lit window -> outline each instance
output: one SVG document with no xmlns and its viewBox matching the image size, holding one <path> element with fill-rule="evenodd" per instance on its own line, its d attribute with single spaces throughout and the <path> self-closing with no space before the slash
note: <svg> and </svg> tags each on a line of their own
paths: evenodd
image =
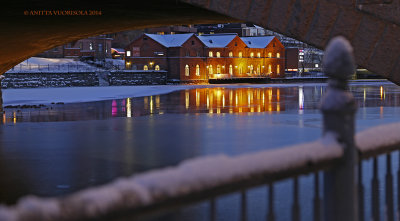
<svg viewBox="0 0 400 221">
<path fill-rule="evenodd" d="M 196 75 L 199 76 L 200 76 L 200 69 L 199 65 L 196 65 Z"/>
<path fill-rule="evenodd" d="M 252 74 L 253 74 L 253 65 L 250 65 L 249 68 L 249 73 Z"/>
<path fill-rule="evenodd" d="M 158 65 L 156 65 L 155 68 L 156 71 L 159 71 L 160 70 L 160 66 Z"/>
<path fill-rule="evenodd" d="M 280 65 L 277 65 L 277 74 L 280 74 Z"/>
<path fill-rule="evenodd" d="M 148 70 L 148 66 L 146 65 L 145 64 L 143 70 Z"/>
<path fill-rule="evenodd" d="M 251 59 L 252 58 L 254 57 L 254 53 L 252 51 L 250 54 Z"/>
<path fill-rule="evenodd" d="M 259 51 L 257 54 L 258 59 L 259 58 L 261 57 L 261 53 Z"/>
<path fill-rule="evenodd" d="M 185 76 L 189 76 L 189 65 L 185 65 Z"/>
<path fill-rule="evenodd" d="M 212 75 L 213 73 L 213 69 L 211 64 L 209 67 L 209 74 Z"/>
<path fill-rule="evenodd" d="M 233 52 L 229 52 L 229 57 L 233 57 Z"/>
<path fill-rule="evenodd" d="M 229 65 L 229 74 L 232 75 L 233 75 L 233 66 L 231 65 Z"/>
<path fill-rule="evenodd" d="M 272 71 L 272 67 L 270 63 L 268 66 L 268 73 L 270 74 Z"/>
<path fill-rule="evenodd" d="M 217 74 L 221 74 L 221 69 L 220 65 L 217 65 Z"/>
<path fill-rule="evenodd" d="M 239 74 L 242 74 L 242 66 L 240 64 L 239 69 Z"/>
<path fill-rule="evenodd" d="M 90 41 L 89 46 L 89 50 L 93 50 L 93 45 Z"/>
<path fill-rule="evenodd" d="M 272 53 L 270 51 L 268 54 L 268 57 L 272 58 L 270 57 L 272 57 Z"/>
<path fill-rule="evenodd" d="M 242 52 L 239 52 L 238 57 L 241 58 L 242 58 Z"/>
<path fill-rule="evenodd" d="M 209 51 L 209 57 L 213 57 L 213 52 L 211 51 Z"/>
<path fill-rule="evenodd" d="M 259 64 L 257 67 L 257 74 L 261 74 L 260 73 L 261 68 Z"/>
<path fill-rule="evenodd" d="M 216 57 L 220 58 L 220 52 L 217 52 L 216 55 Z"/>
<path fill-rule="evenodd" d="M 280 58 L 280 53 L 277 53 L 276 56 L 278 58 Z"/>
<path fill-rule="evenodd" d="M 131 51 L 127 51 L 126 55 L 127 53 L 127 57 L 130 57 L 131 55 Z"/>
</svg>

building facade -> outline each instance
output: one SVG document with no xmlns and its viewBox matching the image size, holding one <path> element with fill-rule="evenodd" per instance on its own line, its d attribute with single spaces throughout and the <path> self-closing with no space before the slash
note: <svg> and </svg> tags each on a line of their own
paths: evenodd
<svg viewBox="0 0 400 221">
<path fill-rule="evenodd" d="M 204 35 L 198 36 L 194 34 L 182 34 L 166 35 L 144 34 L 125 48 L 125 56 L 126 66 L 128 69 L 147 70 L 157 71 L 158 70 L 164 70 L 168 72 L 168 77 L 170 80 L 174 79 L 185 82 L 208 81 L 209 79 L 271 77 L 271 78 L 284 77 L 285 61 L 285 48 L 275 36 L 244 37 L 240 38 L 237 34 L 220 34 Z"/>
<path fill-rule="evenodd" d="M 111 43 L 112 39 L 104 35 L 99 36 L 91 37 L 85 39 L 81 39 L 77 41 L 68 43 L 64 45 L 58 46 L 49 50 L 43 52 L 35 56 L 38 57 L 55 58 L 89 58 L 98 59 L 111 58 Z"/>
</svg>

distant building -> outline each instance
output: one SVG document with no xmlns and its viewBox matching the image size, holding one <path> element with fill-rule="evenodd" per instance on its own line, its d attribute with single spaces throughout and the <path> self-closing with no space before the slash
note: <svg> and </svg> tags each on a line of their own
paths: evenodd
<svg viewBox="0 0 400 221">
<path fill-rule="evenodd" d="M 240 38 L 237 34 L 222 34 L 204 35 L 198 36 L 194 34 L 182 34 L 166 35 L 144 34 L 125 48 L 125 53 L 126 66 L 128 69 L 149 70 L 155 71 L 162 70 L 168 71 L 168 79 L 176 79 L 185 82 L 208 81 L 209 79 L 224 78 L 270 77 L 273 78 L 284 76 L 285 62 L 285 48 L 276 37 L 272 36 L 250 37 L 244 37 Z"/>
<path fill-rule="evenodd" d="M 259 36 L 263 36 L 267 35 L 267 30 L 259 26 L 249 23 L 228 23 L 226 24 L 210 24 L 194 25 L 197 29 L 199 35 L 206 34 L 228 33 L 235 33 L 240 37 Z"/>
<path fill-rule="evenodd" d="M 49 50 L 43 52 L 37 55 L 37 57 L 56 58 L 87 58 L 98 59 L 111 58 L 111 44 L 112 38 L 108 38 L 108 37 L 104 35 L 99 36 L 91 37 L 85 39 L 81 39 L 77 41 L 68 43 L 64 45 L 58 46 Z"/>
<path fill-rule="evenodd" d="M 125 57 L 125 50 L 121 48 L 111 48 L 111 54 L 113 59 L 124 59 Z"/>
</svg>

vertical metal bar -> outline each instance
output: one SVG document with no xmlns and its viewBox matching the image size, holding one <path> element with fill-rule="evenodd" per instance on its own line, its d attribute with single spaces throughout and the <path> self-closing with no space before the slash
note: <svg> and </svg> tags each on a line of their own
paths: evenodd
<svg viewBox="0 0 400 221">
<path fill-rule="evenodd" d="M 268 188 L 269 193 L 268 196 L 269 200 L 268 201 L 268 208 L 267 221 L 275 221 L 274 204 L 274 188 L 273 183 L 271 183 Z"/>
<path fill-rule="evenodd" d="M 372 189 L 372 217 L 373 221 L 378 221 L 380 220 L 379 213 L 380 212 L 379 207 L 379 183 L 378 176 L 377 163 L 377 159 L 376 156 L 373 160 L 373 170 Z"/>
<path fill-rule="evenodd" d="M 391 153 L 387 154 L 386 161 L 387 163 L 386 168 L 385 191 L 385 200 L 386 220 L 389 221 L 394 221 L 394 214 L 393 195 L 393 178 L 391 168 Z"/>
<path fill-rule="evenodd" d="M 364 187 L 362 181 L 362 161 L 360 161 L 359 164 L 358 184 L 359 185 L 358 188 L 359 192 L 358 196 L 359 210 L 359 221 L 364 221 Z"/>
<path fill-rule="evenodd" d="M 212 198 L 210 201 L 210 221 L 216 221 L 216 207 L 215 198 Z"/>
<path fill-rule="evenodd" d="M 292 214 L 292 220 L 295 221 L 300 221 L 300 210 L 299 199 L 298 182 L 298 178 L 296 177 L 294 178 L 293 187 L 293 197 Z"/>
<path fill-rule="evenodd" d="M 313 213 L 314 221 L 321 221 L 321 200 L 319 192 L 320 192 L 319 185 L 319 172 L 316 172 L 314 176 L 314 201 L 313 199 L 314 206 L 313 210 L 314 214 Z"/>
<path fill-rule="evenodd" d="M 241 192 L 241 220 L 243 221 L 247 221 L 247 205 L 246 194 L 246 190 L 243 189 Z"/>
</svg>

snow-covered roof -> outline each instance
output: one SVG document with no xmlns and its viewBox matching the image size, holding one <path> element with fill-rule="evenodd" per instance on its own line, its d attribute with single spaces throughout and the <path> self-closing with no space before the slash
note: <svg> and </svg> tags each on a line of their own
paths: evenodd
<svg viewBox="0 0 400 221">
<path fill-rule="evenodd" d="M 225 33 L 227 34 L 219 34 L 201 35 L 197 37 L 208 47 L 211 48 L 222 48 L 227 46 L 237 35 L 238 34 Z"/>
<path fill-rule="evenodd" d="M 166 35 L 148 34 L 144 34 L 147 36 L 151 38 L 156 41 L 162 45 L 166 47 L 178 47 L 182 46 L 183 43 L 187 41 L 190 37 L 194 35 L 193 33 L 189 33 L 187 34 L 170 34 Z"/>
<path fill-rule="evenodd" d="M 264 48 L 276 37 L 274 36 L 258 36 L 254 37 L 241 37 L 241 38 L 244 42 L 249 48 Z"/>
</svg>

